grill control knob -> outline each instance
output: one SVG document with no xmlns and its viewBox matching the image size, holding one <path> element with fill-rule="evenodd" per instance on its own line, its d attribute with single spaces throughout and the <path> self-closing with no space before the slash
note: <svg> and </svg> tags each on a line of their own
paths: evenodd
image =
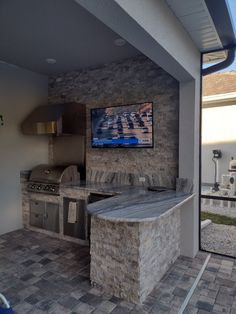
<svg viewBox="0 0 236 314">
<path fill-rule="evenodd" d="M 39 190 L 41 190 L 42 186 L 40 185 L 38 185 L 37 188 Z"/>
</svg>

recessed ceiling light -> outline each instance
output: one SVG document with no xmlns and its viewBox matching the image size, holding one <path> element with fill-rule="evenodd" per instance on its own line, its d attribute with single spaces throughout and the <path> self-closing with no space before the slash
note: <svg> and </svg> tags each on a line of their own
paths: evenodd
<svg viewBox="0 0 236 314">
<path fill-rule="evenodd" d="M 126 41 L 122 38 L 118 38 L 114 40 L 114 43 L 115 45 L 120 47 L 125 45 L 126 43 Z"/>
<path fill-rule="evenodd" d="M 46 61 L 48 64 L 55 64 L 56 63 L 56 59 L 51 58 L 47 58 Z"/>
</svg>

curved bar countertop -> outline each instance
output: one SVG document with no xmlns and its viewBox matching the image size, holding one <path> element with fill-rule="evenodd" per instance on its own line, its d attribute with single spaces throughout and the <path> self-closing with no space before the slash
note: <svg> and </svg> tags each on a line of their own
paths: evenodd
<svg viewBox="0 0 236 314">
<path fill-rule="evenodd" d="M 63 195 L 82 195 L 87 198 L 92 193 L 107 194 L 105 195 L 113 196 L 87 205 L 87 210 L 91 215 L 90 252 L 91 257 L 90 270 L 90 277 L 91 283 L 100 287 L 105 292 L 134 303 L 139 304 L 143 302 L 171 265 L 180 254 L 181 236 L 181 205 L 194 197 L 194 194 L 188 193 L 189 189 L 184 187 L 184 184 L 177 184 L 177 192 L 173 190 L 169 190 L 161 192 L 153 191 L 149 191 L 146 187 L 130 186 L 126 186 L 111 184 L 81 182 L 77 184 L 66 185 Z"/>
<path fill-rule="evenodd" d="M 161 192 L 149 191 L 146 187 L 130 186 L 120 186 L 109 184 L 102 184 L 85 182 L 81 182 L 77 184 L 66 185 L 81 190 L 86 190 L 92 192 L 111 195 L 112 197 L 93 203 L 87 205 L 88 212 L 93 216 L 110 221 L 125 222 L 130 222 L 153 221 L 157 219 L 170 210 L 178 207 L 194 197 L 194 194 L 181 192 L 177 192 L 174 190 L 169 190 Z"/>
<path fill-rule="evenodd" d="M 129 192 L 119 195 L 88 205 L 87 209 L 90 214 L 99 218 L 102 219 L 119 222 L 125 221 L 127 222 L 131 222 L 152 221 L 157 219 L 164 214 L 170 210 L 180 206 L 186 202 L 193 197 L 193 194 L 185 194 L 181 192 L 170 191 L 158 192 L 152 191 L 148 191 L 143 188 L 138 189 L 136 186 L 136 189 L 132 190 L 129 189 Z"/>
</svg>

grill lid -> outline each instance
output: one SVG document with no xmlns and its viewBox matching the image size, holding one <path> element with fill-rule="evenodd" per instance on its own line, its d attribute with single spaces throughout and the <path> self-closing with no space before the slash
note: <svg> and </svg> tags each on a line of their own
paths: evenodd
<svg viewBox="0 0 236 314">
<path fill-rule="evenodd" d="M 77 171 L 77 166 L 72 165 L 70 166 L 53 166 L 45 164 L 43 165 L 39 165 L 33 168 L 30 177 L 30 181 L 37 182 L 52 183 L 61 184 L 59 183 L 70 182 L 74 182 L 79 180 L 79 174 Z"/>
</svg>

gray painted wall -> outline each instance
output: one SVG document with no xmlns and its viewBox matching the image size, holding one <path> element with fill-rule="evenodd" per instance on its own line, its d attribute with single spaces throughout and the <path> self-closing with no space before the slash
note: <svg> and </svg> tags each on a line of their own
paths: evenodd
<svg viewBox="0 0 236 314">
<path fill-rule="evenodd" d="M 49 103 L 55 103 L 62 102 L 60 97 L 63 92 L 66 102 L 72 101 L 76 101 L 87 104 L 87 170 L 113 172 L 117 172 L 158 177 L 157 184 L 170 185 L 174 185 L 174 180 L 178 174 L 178 154 L 179 132 L 179 83 L 170 75 L 147 58 L 143 56 L 139 56 L 121 61 L 108 64 L 102 67 L 87 70 L 70 72 L 51 78 L 52 84 L 58 78 L 57 82 L 49 88 Z M 130 149 L 126 148 L 116 149 L 95 149 L 91 148 L 90 108 L 103 107 L 107 106 L 137 103 L 147 101 L 153 101 L 154 107 L 154 149 Z"/>
<path fill-rule="evenodd" d="M 37 164 L 48 161 L 48 139 L 43 137 L 34 137 L 22 135 L 20 131 L 20 123 L 31 110 L 37 105 L 46 103 L 47 99 L 47 78 L 22 69 L 17 68 L 6 64 L 0 63 L 0 115 L 3 115 L 4 121 L 4 126 L 0 126 L 0 201 L 0 234 L 8 232 L 22 227 L 22 213 L 21 202 L 20 179 L 20 171 L 28 169 Z"/>
</svg>

